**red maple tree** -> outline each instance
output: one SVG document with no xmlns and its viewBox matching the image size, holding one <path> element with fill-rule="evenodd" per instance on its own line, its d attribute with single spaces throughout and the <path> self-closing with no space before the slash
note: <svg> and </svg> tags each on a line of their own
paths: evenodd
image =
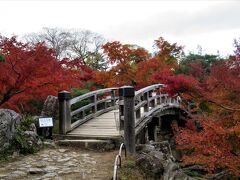
<svg viewBox="0 0 240 180">
<path fill-rule="evenodd" d="M 180 81 L 183 86 L 185 82 L 190 83 L 191 86 L 182 91 L 182 96 L 191 94 L 190 98 L 198 108 L 196 114 L 192 116 L 198 121 L 201 126 L 201 130 L 199 130 L 187 127 L 180 130 L 177 138 L 178 148 L 190 151 L 183 158 L 185 164 L 202 164 L 209 173 L 213 173 L 217 170 L 225 170 L 234 175 L 239 176 L 240 174 L 240 94 L 240 60 L 236 52 L 236 55 L 227 60 L 213 63 L 210 68 L 208 74 L 205 74 L 205 79 L 187 79 L 193 76 L 186 77 Z M 180 92 L 176 85 L 178 80 L 179 75 L 176 76 L 169 80 L 169 77 L 166 78 L 171 87 L 177 91 Z M 193 67 L 197 67 L 196 63 Z M 195 91 L 191 91 L 194 87 Z"/>
<path fill-rule="evenodd" d="M 61 90 L 68 89 L 74 86 L 79 88 L 82 84 L 82 81 L 90 78 L 92 72 L 87 68 L 78 63 L 79 61 L 70 61 L 66 59 L 59 62 L 54 57 L 54 51 L 46 47 L 42 44 L 38 44 L 33 47 L 17 41 L 15 36 L 11 38 L 0 37 L 0 52 L 1 56 L 0 67 L 0 108 L 9 108 L 18 111 L 22 110 L 29 111 L 31 107 L 30 104 L 31 101 L 42 101 L 49 95 L 56 95 Z"/>
</svg>

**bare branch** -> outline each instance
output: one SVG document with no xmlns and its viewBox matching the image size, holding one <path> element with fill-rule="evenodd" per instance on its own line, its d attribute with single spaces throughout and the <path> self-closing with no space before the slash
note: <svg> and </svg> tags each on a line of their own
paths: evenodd
<svg viewBox="0 0 240 180">
<path fill-rule="evenodd" d="M 209 100 L 207 101 L 218 106 L 224 109 L 231 111 L 240 111 L 240 109 L 239 109 L 228 107 L 224 105 L 218 103 L 211 100 Z"/>
</svg>

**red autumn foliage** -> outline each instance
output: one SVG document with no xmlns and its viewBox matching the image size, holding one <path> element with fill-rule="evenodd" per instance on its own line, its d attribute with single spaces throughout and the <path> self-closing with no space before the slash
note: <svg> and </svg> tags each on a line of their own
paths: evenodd
<svg viewBox="0 0 240 180">
<path fill-rule="evenodd" d="M 193 101 L 196 107 L 196 115 L 192 115 L 202 126 L 201 131 L 198 130 L 191 121 L 187 121 L 186 128 L 179 129 L 177 138 L 178 148 L 190 151 L 183 158 L 185 164 L 201 164 L 211 173 L 218 169 L 227 169 L 233 174 L 240 176 L 240 76 L 240 43 L 236 39 L 235 44 L 236 50 L 234 55 L 228 60 L 213 63 L 205 70 L 201 61 L 193 61 L 185 65 L 190 70 L 185 74 L 176 74 L 178 67 L 177 60 L 182 54 L 182 47 L 175 44 L 171 44 L 161 38 L 154 42 L 158 50 L 152 56 L 144 49 L 136 46 L 124 45 L 118 42 L 107 43 L 103 48 L 109 62 L 112 66 L 109 70 L 94 72 L 94 79 L 96 83 L 109 87 L 127 85 L 133 85 L 138 89 L 154 83 L 162 83 L 168 86 L 163 90 L 173 95 L 178 94 L 184 98 Z M 41 44 L 31 47 L 27 45 L 16 41 L 16 38 L 9 39 L 1 37 L 0 40 L 0 108 L 10 108 L 18 111 L 22 108 L 27 111 L 31 108 L 29 101 L 41 101 L 45 99 L 48 94 L 56 95 L 61 90 L 84 86 L 84 82 L 87 82 L 92 79 L 93 71 L 89 68 L 79 63 L 77 59 L 72 61 L 65 59 L 62 61 L 58 61 L 54 58 L 53 51 Z M 94 85 L 90 90 L 95 90 Z"/>
<path fill-rule="evenodd" d="M 167 41 L 162 37 L 158 38 L 160 39 L 155 40 L 155 44 L 157 51 L 155 56 L 162 60 L 164 63 L 169 64 L 177 64 L 177 59 L 179 59 L 183 54 L 183 46 L 178 46 L 177 43 L 174 43 L 172 44 Z"/>
<path fill-rule="evenodd" d="M 109 63 L 113 65 L 109 71 L 103 72 L 96 72 L 95 77 L 95 81 L 100 84 L 102 84 L 107 87 L 127 85 L 131 85 L 136 87 L 136 89 L 149 85 L 156 82 L 154 78 L 152 77 L 154 73 L 160 71 L 165 68 L 171 69 L 177 66 L 177 59 L 182 53 L 182 47 L 177 45 L 176 43 L 172 44 L 169 43 L 162 38 L 160 38 L 154 42 L 157 49 L 156 53 L 152 56 L 144 49 L 140 47 L 132 45 L 123 45 L 119 42 L 114 42 L 108 43 L 103 46 L 104 52 L 108 59 Z"/>
<path fill-rule="evenodd" d="M 191 76 L 187 76 L 183 74 L 174 74 L 174 72 L 170 69 L 163 69 L 163 70 L 159 72 L 154 74 L 153 76 L 155 80 L 162 83 L 167 85 L 165 89 L 164 87 L 164 91 L 168 92 L 170 95 L 181 94 L 185 93 L 185 98 L 187 97 L 192 98 L 193 96 L 193 94 L 199 93 L 201 92 L 201 88 L 200 84 L 195 78 Z"/>
<path fill-rule="evenodd" d="M 192 94 L 192 99 L 194 99 L 195 104 L 198 105 L 202 112 L 196 118 L 201 125 L 203 130 L 200 132 L 189 128 L 181 129 L 177 137 L 178 148 L 183 149 L 191 150 L 190 154 L 184 156 L 183 159 L 186 164 L 200 164 L 205 166 L 209 173 L 213 173 L 218 169 L 226 169 L 236 176 L 240 176 L 240 98 L 240 86 L 240 64 L 238 58 L 236 58 L 214 63 L 215 64 L 211 67 L 210 72 L 206 79 L 200 84 L 201 88 L 201 95 L 197 94 Z"/>
<path fill-rule="evenodd" d="M 209 173 L 213 173 L 217 169 L 225 169 L 230 170 L 232 174 L 239 176 L 240 174 L 240 159 L 238 154 L 235 153 L 239 150 L 239 135 L 235 134 L 240 131 L 240 124 L 232 127 L 228 127 L 224 125 L 223 121 L 220 119 L 216 119 L 212 117 L 198 117 L 198 121 L 201 125 L 203 129 L 202 131 L 198 132 L 194 129 L 189 128 L 181 129 L 180 130 L 176 140 L 178 144 L 178 148 L 181 149 L 191 151 L 191 153 L 187 155 L 184 155 L 183 159 L 185 164 L 200 164 L 204 166 Z"/>
<path fill-rule="evenodd" d="M 127 44 L 123 45 L 119 42 L 117 41 L 115 41 L 110 43 L 110 42 L 103 45 L 104 52 L 107 56 L 108 58 L 108 62 L 111 64 L 130 63 L 137 63 L 141 61 L 146 59 L 149 55 L 147 51 L 143 48 L 130 45 Z"/>
<path fill-rule="evenodd" d="M 188 70 L 186 74 L 178 74 L 178 69 L 177 60 L 182 54 L 182 47 L 169 43 L 160 37 L 155 43 L 157 51 L 152 57 L 142 56 L 141 61 L 135 61 L 130 58 L 133 51 L 129 50 L 129 45 L 122 45 L 118 42 L 110 43 L 105 47 L 105 52 L 108 57 L 110 62 L 114 65 L 111 69 L 105 72 L 97 72 L 97 82 L 109 87 L 111 86 L 132 85 L 137 89 L 155 83 L 162 83 L 168 86 L 163 90 L 172 95 L 178 94 L 184 98 L 194 102 L 196 115 L 193 114 L 194 119 L 198 120 L 202 127 L 201 131 L 197 130 L 194 123 L 187 121 L 185 129 L 179 129 L 177 138 L 178 148 L 187 150 L 191 152 L 183 157 L 184 163 L 189 164 L 201 164 L 211 173 L 218 169 L 224 169 L 229 170 L 232 174 L 239 175 L 240 171 L 240 142 L 240 116 L 239 111 L 240 107 L 240 93 L 239 88 L 240 84 L 239 77 L 240 67 L 239 57 L 240 47 L 238 41 L 234 42 L 237 48 L 235 56 L 225 61 L 212 60 L 213 56 L 203 56 L 197 55 L 197 57 L 206 57 L 208 61 L 199 60 L 191 61 L 183 66 Z"/>
<path fill-rule="evenodd" d="M 79 88 L 82 84 L 82 81 L 90 78 L 92 72 L 83 66 L 73 61 L 71 62 L 64 60 L 59 62 L 54 57 L 53 50 L 47 48 L 42 44 L 37 44 L 36 46 L 32 47 L 17 41 L 15 37 L 10 39 L 2 37 L 0 39 L 0 53 L 3 59 L 0 63 L 0 108 L 9 108 L 18 111 L 22 110 L 29 111 L 31 107 L 29 104 L 30 101 L 42 101 L 49 95 L 56 95 L 61 90 L 70 88 L 74 86 Z"/>
<path fill-rule="evenodd" d="M 139 47 L 128 45 L 123 45 L 119 43 L 121 42 L 111 42 L 113 43 L 108 43 L 103 46 L 104 51 L 108 58 L 108 62 L 113 65 L 114 65 L 110 70 L 103 72 L 96 72 L 95 75 L 95 81 L 100 84 L 104 85 L 106 87 L 120 86 L 127 85 L 136 85 L 136 80 L 137 64 L 143 61 L 147 58 L 149 57 L 149 56 L 148 52 L 144 49 Z"/>
</svg>

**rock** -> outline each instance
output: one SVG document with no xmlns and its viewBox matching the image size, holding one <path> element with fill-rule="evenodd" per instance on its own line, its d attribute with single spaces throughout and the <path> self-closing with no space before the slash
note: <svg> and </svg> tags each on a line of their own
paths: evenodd
<svg viewBox="0 0 240 180">
<path fill-rule="evenodd" d="M 140 144 L 136 146 L 136 151 L 138 152 L 142 151 L 140 152 L 146 152 L 147 153 L 156 149 L 155 148 L 153 145 L 145 144 Z"/>
<path fill-rule="evenodd" d="M 53 172 L 59 169 L 58 167 L 52 166 L 46 166 L 48 167 L 44 168 L 44 171 L 49 173 L 52 172 Z"/>
<path fill-rule="evenodd" d="M 12 110 L 6 109 L 0 109 L 0 142 L 1 146 L 0 147 L 0 151 L 3 151 L 11 145 L 11 141 L 12 141 L 14 137 L 16 132 L 16 128 L 19 126 L 21 119 L 21 115 Z"/>
<path fill-rule="evenodd" d="M 5 174 L 0 174 L 0 179 L 7 177 L 7 175 Z"/>
<path fill-rule="evenodd" d="M 52 178 L 57 176 L 57 173 L 53 172 L 45 174 L 42 178 L 44 179 L 47 178 Z"/>
<path fill-rule="evenodd" d="M 160 143 L 154 143 L 153 141 L 151 145 L 148 144 L 137 146 L 139 155 L 137 157 L 136 164 L 145 174 L 147 178 L 152 179 L 173 180 L 177 179 L 182 180 L 190 180 L 191 178 L 186 174 L 184 172 L 179 166 L 175 158 L 171 155 L 170 150 L 170 145 L 168 141 L 164 141 Z M 176 155 L 176 151 L 175 153 L 173 149 L 172 151 L 173 155 L 177 156 Z"/>
<path fill-rule="evenodd" d="M 58 174 L 63 175 L 72 173 L 72 168 L 62 168 L 61 171 L 58 172 Z"/>
<path fill-rule="evenodd" d="M 37 128 L 37 133 L 41 136 L 45 136 L 43 137 L 52 139 L 51 135 L 52 133 L 52 128 L 39 128 L 39 123 L 38 121 L 39 117 L 52 117 L 53 119 L 53 130 L 54 132 L 58 132 L 58 126 L 56 120 L 58 120 L 58 98 L 54 96 L 50 95 L 46 98 L 46 99 L 44 103 L 43 108 L 41 112 L 40 116 L 35 116 L 35 124 Z"/>
<path fill-rule="evenodd" d="M 44 146 L 52 148 L 56 148 L 57 147 L 54 141 L 50 140 L 47 140 L 43 142 Z"/>
<path fill-rule="evenodd" d="M 47 154 L 41 154 L 40 156 L 44 158 L 48 158 L 50 156 Z"/>
<path fill-rule="evenodd" d="M 16 171 L 9 173 L 7 177 L 10 178 L 18 178 L 22 177 L 27 176 L 27 173 L 22 171 L 16 170 L 18 171 Z"/>
<path fill-rule="evenodd" d="M 56 119 L 56 115 L 58 112 L 58 98 L 54 96 L 50 95 L 49 95 L 45 101 L 43 107 L 41 114 L 41 116 L 48 117 L 54 117 L 52 118 Z"/>
<path fill-rule="evenodd" d="M 158 151 L 152 151 L 148 153 L 150 154 L 149 155 L 154 157 L 158 159 L 159 161 L 163 161 L 166 157 L 165 156 L 162 152 Z"/>
<path fill-rule="evenodd" d="M 147 177 L 156 179 L 160 179 L 162 177 L 164 170 L 163 164 L 156 158 L 147 154 L 141 154 L 137 157 L 136 164 L 144 173 L 145 173 Z"/>
<path fill-rule="evenodd" d="M 171 162 L 173 161 L 168 159 L 166 162 L 166 164 L 164 164 L 164 170 L 163 179 L 165 180 L 174 179 L 175 173 L 175 171 L 179 169 L 178 165 L 174 162 Z"/>
<path fill-rule="evenodd" d="M 64 164 L 66 165 L 64 166 L 71 167 L 77 167 L 76 163 L 72 162 L 68 162 Z"/>
<path fill-rule="evenodd" d="M 32 131 L 24 131 L 24 136 L 27 141 L 28 146 L 31 147 L 35 150 L 39 150 L 42 146 L 42 144 L 43 144 L 41 140 L 37 134 L 36 132 Z"/>
<path fill-rule="evenodd" d="M 30 123 L 29 130 L 29 131 L 33 131 L 33 132 L 37 133 L 37 131 L 36 127 L 34 123 L 32 123 L 31 125 Z"/>
<path fill-rule="evenodd" d="M 67 149 L 59 149 L 58 151 L 61 153 L 63 153 L 67 152 Z"/>
<path fill-rule="evenodd" d="M 19 157 L 19 153 L 20 152 L 16 151 L 14 153 L 13 151 L 12 158 L 14 158 Z"/>
<path fill-rule="evenodd" d="M 58 159 L 57 162 L 65 162 L 70 160 L 72 158 L 67 157 L 69 158 Z"/>
<path fill-rule="evenodd" d="M 28 172 L 31 174 L 41 174 L 45 172 L 41 169 L 39 168 L 30 168 Z"/>
<path fill-rule="evenodd" d="M 46 163 L 44 162 L 38 162 L 36 165 L 37 168 L 42 168 L 46 167 Z"/>
</svg>

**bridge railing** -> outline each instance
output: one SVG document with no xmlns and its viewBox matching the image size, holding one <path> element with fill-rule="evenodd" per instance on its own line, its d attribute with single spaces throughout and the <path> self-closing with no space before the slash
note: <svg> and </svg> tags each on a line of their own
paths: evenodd
<svg viewBox="0 0 240 180">
<path fill-rule="evenodd" d="M 119 112 L 120 126 L 120 130 L 124 131 L 124 141 L 126 145 L 127 150 L 131 153 L 135 153 L 135 146 L 134 148 L 135 141 L 135 137 L 141 128 L 146 124 L 145 120 L 149 119 L 154 113 L 165 108 L 178 107 L 180 106 L 180 101 L 179 97 L 175 96 L 176 97 L 171 97 L 167 94 L 162 92 L 162 88 L 167 87 L 162 84 L 156 84 L 144 88 L 140 90 L 135 92 L 134 88 L 130 86 L 121 87 L 119 90 L 120 101 L 119 102 Z"/>
<path fill-rule="evenodd" d="M 148 116 L 154 111 L 160 108 L 159 106 L 163 107 L 171 104 L 177 106 L 180 104 L 180 100 L 176 97 L 178 96 L 170 97 L 167 93 L 163 93 L 162 94 L 161 89 L 167 86 L 163 84 L 155 84 L 150 86 L 149 86 L 139 90 L 135 92 L 134 99 L 134 111 L 135 127 L 139 125 L 143 119 L 144 119 Z M 121 129 L 123 130 L 124 114 L 124 103 L 126 104 L 123 99 L 124 98 L 120 97 L 120 103 L 119 101 L 120 107 L 119 106 L 120 114 L 119 112 L 120 117 L 118 118 L 122 120 L 120 124 Z"/>
<path fill-rule="evenodd" d="M 124 122 L 130 121 L 128 120 L 133 118 L 134 124 L 134 128 L 136 128 L 146 117 L 150 117 L 154 111 L 158 110 L 166 105 L 174 104 L 175 105 L 179 105 L 179 100 L 175 97 L 169 97 L 168 94 L 162 93 L 161 89 L 166 86 L 163 84 L 155 84 L 150 86 L 146 87 L 135 92 L 134 87 L 125 86 L 118 88 L 109 88 L 93 91 L 77 97 L 71 98 L 70 92 L 64 91 L 60 92 L 58 96 L 59 98 L 59 126 L 60 134 L 65 134 L 80 125 L 84 123 L 90 119 L 100 115 L 101 114 L 107 112 L 116 108 L 116 101 L 119 100 L 119 112 L 120 130 L 124 130 Z"/>
<path fill-rule="evenodd" d="M 65 91 L 60 92 L 58 96 L 59 98 L 59 122 L 59 126 L 60 134 L 65 134 L 80 125 L 91 119 L 111 110 L 115 109 L 116 102 L 118 99 L 118 88 L 105 88 L 107 89 L 96 90 L 74 98 L 71 98 L 71 96 L 69 92 Z"/>
<path fill-rule="evenodd" d="M 154 84 L 156 85 L 152 85 L 139 90 L 135 92 L 135 105 L 134 109 L 135 113 L 135 126 L 137 126 L 149 113 L 147 112 L 149 112 L 158 105 L 162 104 L 160 103 L 165 103 L 167 99 L 167 94 L 162 94 L 160 89 L 166 86 L 162 84 Z"/>
</svg>

